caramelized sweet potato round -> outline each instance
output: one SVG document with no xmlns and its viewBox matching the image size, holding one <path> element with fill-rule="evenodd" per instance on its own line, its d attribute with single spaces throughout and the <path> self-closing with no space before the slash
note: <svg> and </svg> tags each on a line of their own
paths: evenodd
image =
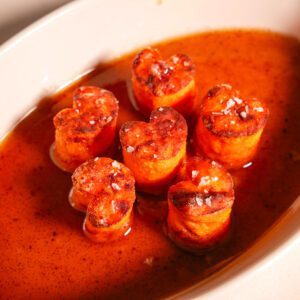
<svg viewBox="0 0 300 300">
<path fill-rule="evenodd" d="M 215 162 L 204 159 L 194 157 L 188 159 L 182 166 L 178 178 L 179 182 L 173 185 L 169 188 L 168 197 L 169 210 L 167 219 L 166 230 L 169 237 L 179 246 L 191 252 L 200 253 L 211 249 L 222 243 L 229 233 L 230 218 L 234 197 L 233 182 L 231 177 L 222 166 Z"/>
<path fill-rule="evenodd" d="M 72 176 L 73 188 L 71 200 L 73 207 L 85 211 L 89 203 L 93 199 L 99 201 L 103 208 L 102 213 L 103 222 L 109 225 L 119 221 L 122 217 L 132 205 L 135 199 L 134 185 L 135 181 L 131 171 L 125 166 L 123 164 L 109 158 L 101 157 L 102 158 L 97 157 L 87 161 L 78 167 L 74 172 Z"/>
<path fill-rule="evenodd" d="M 194 110 L 196 102 L 196 86 L 194 77 L 195 67 L 191 60 L 187 55 L 181 54 L 174 55 L 165 61 L 162 58 L 159 52 L 156 49 L 148 48 L 140 52 L 134 60 L 132 68 L 132 81 L 133 91 L 137 101 L 140 111 L 147 116 L 149 116 L 152 110 L 162 106 L 171 106 L 185 116 L 190 115 Z"/>
<path fill-rule="evenodd" d="M 196 142 L 198 146 L 204 153 L 208 157 L 218 161 L 228 169 L 233 169 L 240 168 L 251 160 L 255 154 L 257 146 L 266 123 L 269 113 L 268 109 L 262 101 L 257 99 L 241 99 L 238 91 L 234 90 L 230 85 L 225 84 L 214 87 L 210 90 L 202 103 L 200 113 L 197 124 L 195 134 Z"/>
<path fill-rule="evenodd" d="M 113 142 L 115 134 L 116 122 L 118 114 L 118 101 L 111 92 L 94 86 L 82 86 L 77 89 L 74 94 L 73 104 L 73 108 L 66 108 L 57 113 L 53 120 L 55 128 L 55 139 L 53 153 L 53 159 L 56 164 L 64 170 L 72 172 L 75 168 L 88 159 L 104 153 L 110 147 Z"/>
<path fill-rule="evenodd" d="M 136 180 L 138 189 L 153 194 L 158 194 L 162 192 L 174 177 L 179 166 L 185 155 L 186 149 L 187 127 L 186 121 L 180 114 L 170 107 L 161 107 L 151 113 L 149 124 L 139 121 L 135 121 L 124 123 L 120 130 L 120 138 L 122 147 L 122 151 L 125 164 L 132 170 Z"/>
<path fill-rule="evenodd" d="M 86 216 L 84 224 L 84 230 L 87 236 L 93 240 L 99 242 L 103 242 L 113 240 L 125 234 L 130 229 L 132 209 L 135 199 L 134 177 L 129 169 L 121 163 L 111 159 L 103 157 L 97 158 L 89 160 L 78 167 L 75 171 L 72 177 L 73 185 L 73 191 L 70 198 L 70 201 L 73 207 L 82 211 L 86 210 Z"/>
</svg>

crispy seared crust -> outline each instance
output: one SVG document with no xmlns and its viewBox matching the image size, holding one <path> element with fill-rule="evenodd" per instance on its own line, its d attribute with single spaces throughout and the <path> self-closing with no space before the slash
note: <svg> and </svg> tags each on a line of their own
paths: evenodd
<svg viewBox="0 0 300 300">
<path fill-rule="evenodd" d="M 170 106 L 174 108 L 184 115 L 188 115 L 191 114 L 195 106 L 196 94 L 196 87 L 194 77 L 195 67 L 190 58 L 183 54 L 172 55 L 168 60 L 163 61 L 161 56 L 157 50 L 148 48 L 139 53 L 134 60 L 132 68 L 132 82 L 134 94 L 137 100 L 140 109 L 143 114 L 149 115 L 152 110 L 162 106 Z"/>
<path fill-rule="evenodd" d="M 199 250 L 203 251 L 211 249 L 223 241 L 228 233 L 230 221 L 231 210 L 234 200 L 233 182 L 229 173 L 217 163 L 204 159 L 193 157 L 184 162 L 179 173 L 178 179 L 178 183 L 170 187 L 168 194 L 168 201 L 169 209 L 166 227 L 167 234 L 176 244 L 185 249 L 193 252 Z"/>
<path fill-rule="evenodd" d="M 210 214 L 215 212 L 232 206 L 234 197 L 232 176 L 219 164 L 210 160 L 196 157 L 190 157 L 182 165 L 178 175 L 178 182 L 169 188 L 168 197 L 169 199 L 176 208 L 178 210 L 185 214 L 196 217 L 203 215 Z"/>
<path fill-rule="evenodd" d="M 189 181 L 182 181 L 177 184 L 172 186 L 169 190 L 169 198 L 172 203 L 176 208 L 178 210 L 185 214 L 188 214 L 196 217 L 213 213 L 231 206 L 233 201 L 232 191 L 228 192 L 215 192 L 208 189 L 208 192 L 200 191 L 195 185 L 195 184 Z"/>
<path fill-rule="evenodd" d="M 138 188 L 143 191 L 159 194 L 166 185 L 173 179 L 180 164 L 185 155 L 186 149 L 187 127 L 185 119 L 173 109 L 169 107 L 162 107 L 151 113 L 150 123 L 140 122 L 128 122 L 122 125 L 120 132 L 120 137 L 124 161 L 127 166 L 131 169 L 134 174 Z"/>
<path fill-rule="evenodd" d="M 79 88 L 74 92 L 73 107 L 64 109 L 57 113 L 53 120 L 55 129 L 54 157 L 58 163 L 62 165 L 62 168 L 71 171 L 83 162 L 90 158 L 103 153 L 108 150 L 114 140 L 117 116 L 118 114 L 118 102 L 112 93 L 101 88 L 89 86 Z"/>
<path fill-rule="evenodd" d="M 222 85 L 216 86 L 209 91 L 201 106 L 201 120 L 205 127 L 215 135 L 221 137 L 237 137 L 253 135 L 265 126 L 269 113 L 268 109 L 263 102 L 257 99 L 248 99 L 244 100 L 239 97 L 239 92 L 233 89 L 230 85 Z"/>
<path fill-rule="evenodd" d="M 242 100 L 239 96 L 238 92 L 228 85 L 219 85 L 210 90 L 207 95 L 202 104 L 201 109 L 196 128 L 195 135 L 196 143 L 206 156 L 210 158 L 218 161 L 223 164 L 226 168 L 232 169 L 239 168 L 250 161 L 255 154 L 257 146 L 266 123 L 269 113 L 268 109 L 262 101 L 255 99 Z"/>
<path fill-rule="evenodd" d="M 134 179 L 130 170 L 122 164 L 109 158 L 102 157 L 89 160 L 76 169 L 72 177 L 73 187 L 72 198 L 72 202 L 74 206 L 82 210 L 87 209 L 87 218 L 94 227 L 108 227 L 121 221 L 128 212 L 132 210 L 133 204 L 135 200 Z"/>
<path fill-rule="evenodd" d="M 138 121 L 127 122 L 122 125 L 120 131 L 120 137 L 122 148 L 126 150 L 126 152 L 131 153 L 138 159 L 144 159 L 153 161 L 169 159 L 176 156 L 186 142 L 187 132 L 187 125 L 185 119 L 173 109 L 169 107 L 161 107 L 151 113 L 150 119 L 149 123 Z"/>
</svg>

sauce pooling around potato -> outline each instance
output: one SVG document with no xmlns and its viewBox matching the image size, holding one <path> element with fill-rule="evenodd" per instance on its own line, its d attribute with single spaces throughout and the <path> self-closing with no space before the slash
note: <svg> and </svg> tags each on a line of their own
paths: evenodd
<svg viewBox="0 0 300 300">
<path fill-rule="evenodd" d="M 42 101 L 34 111 L 19 124 L 1 145 L 0 156 L 1 197 L 0 215 L 0 252 L 2 258 L 0 262 L 0 295 L 4 298 L 36 298 L 51 299 L 56 298 L 151 299 L 170 295 L 199 281 L 215 270 L 217 265 L 243 252 L 287 209 L 300 193 L 299 179 L 300 175 L 300 101 L 300 44 L 297 40 L 272 33 L 251 31 L 229 31 L 204 33 L 159 44 L 157 47 L 164 57 L 180 52 L 189 55 L 196 66 L 196 80 L 199 87 L 199 100 L 203 97 L 212 86 L 225 82 L 235 87 L 246 97 L 255 97 L 265 100 L 270 110 L 270 115 L 255 159 L 252 166 L 232 173 L 235 183 L 235 203 L 233 209 L 233 231 L 230 243 L 204 256 L 194 256 L 179 249 L 164 235 L 159 225 L 147 221 L 136 212 L 131 234 L 118 241 L 103 245 L 95 244 L 87 239 L 82 232 L 83 215 L 71 208 L 68 202 L 68 194 L 71 187 L 71 178 L 53 165 L 48 155 L 49 148 L 54 139 L 53 116 L 62 108 L 71 105 L 70 96 L 78 84 L 58 95 Z M 130 120 L 145 120 L 132 108 L 127 95 L 127 83 L 130 78 L 131 64 L 135 53 L 112 63 L 100 66 L 79 84 L 98 85 L 113 92 L 120 101 L 118 125 Z M 118 153 L 115 158 L 120 159 Z"/>
</svg>

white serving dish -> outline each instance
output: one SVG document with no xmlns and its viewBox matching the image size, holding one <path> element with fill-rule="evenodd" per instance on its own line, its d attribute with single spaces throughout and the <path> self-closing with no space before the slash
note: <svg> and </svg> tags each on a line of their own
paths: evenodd
<svg viewBox="0 0 300 300">
<path fill-rule="evenodd" d="M 138 47 L 150 44 L 167 38 L 204 30 L 226 28 L 262 28 L 285 33 L 300 37 L 300 0 L 253 0 L 249 1 L 237 0 L 91 0 L 80 0 L 71 3 L 49 15 L 27 28 L 0 47 L 0 66 L 1 106 L 0 133 L 3 137 L 20 118 L 34 106 L 38 98 L 56 91 L 91 69 L 96 63 L 114 58 Z M 227 267 L 206 280 L 175 297 L 182 299 L 200 298 L 215 299 L 300 299 L 300 220 L 300 197 L 284 216 L 251 248 Z"/>
<path fill-rule="evenodd" d="M 28 0 L 24 1 L 16 0 L 0 0 L 1 7 L 0 12 L 0 45 L 9 38 L 33 22 L 37 20 L 48 13 L 68 2 L 71 0 Z"/>
</svg>

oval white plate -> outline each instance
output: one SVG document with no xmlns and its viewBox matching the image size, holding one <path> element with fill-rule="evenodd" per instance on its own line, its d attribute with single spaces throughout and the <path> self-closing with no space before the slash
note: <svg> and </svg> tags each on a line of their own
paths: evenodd
<svg viewBox="0 0 300 300">
<path fill-rule="evenodd" d="M 82 0 L 73 2 L 58 10 L 32 25 L 0 47 L 1 116 L 0 121 L 0 133 L 3 137 L 13 125 L 27 111 L 34 106 L 35 101 L 40 97 L 56 91 L 91 69 L 95 63 L 109 60 L 136 48 L 156 42 L 167 38 L 209 29 L 253 27 L 268 29 L 300 37 L 300 0 L 253 0 L 249 1 L 233 0 L 107 0 Z M 299 200 L 297 200 L 282 219 L 250 249 L 233 263 L 211 278 L 177 296 L 186 299 L 196 298 L 202 296 L 206 299 L 299 299 L 300 291 L 299 279 L 300 275 L 300 240 L 299 223 L 300 217 Z"/>
<path fill-rule="evenodd" d="M 57 8 L 71 1 L 69 0 L 38 0 L 40 1 L 32 0 L 21 1 L 17 0 L 1 0 L 0 21 L 0 45 L 6 40 L 31 23 Z"/>
</svg>

